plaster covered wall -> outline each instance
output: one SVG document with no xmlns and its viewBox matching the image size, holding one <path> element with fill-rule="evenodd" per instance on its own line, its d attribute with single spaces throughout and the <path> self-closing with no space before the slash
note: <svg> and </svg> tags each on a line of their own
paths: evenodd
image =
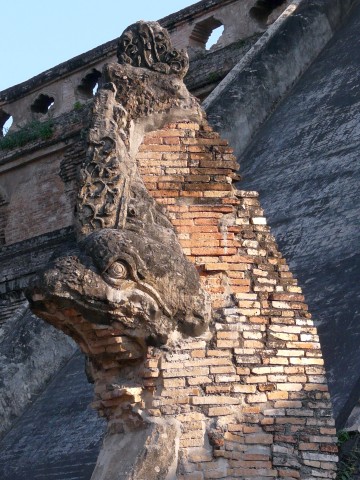
<svg viewBox="0 0 360 480">
<path fill-rule="evenodd" d="M 197 9 L 194 7 L 188 9 L 187 18 L 183 19 L 177 24 L 169 28 L 174 46 L 189 49 L 190 57 L 195 56 L 200 51 L 205 49 L 205 45 L 213 29 L 222 25 L 224 29 L 221 36 L 212 48 L 216 49 L 225 47 L 238 40 L 245 39 L 263 31 L 277 18 L 288 5 L 290 1 L 278 2 L 283 4 L 273 9 L 272 13 L 263 23 L 258 21 L 252 14 L 252 10 L 256 4 L 256 0 L 245 0 L 243 1 L 228 1 L 222 2 L 210 1 L 204 2 L 203 8 Z"/>
<path fill-rule="evenodd" d="M 29 403 L 34 401 L 52 377 L 74 352 L 75 346 L 71 340 L 50 326 L 43 323 L 39 323 L 37 318 L 29 312 L 27 302 L 23 303 L 3 325 L 0 331 L 0 371 L 1 375 L 0 390 L 0 438 L 4 435 L 21 415 L 25 406 Z M 0 315 L 4 313 L 5 309 L 3 306 L 0 310 Z"/>
<path fill-rule="evenodd" d="M 51 379 L 45 391 L 41 391 L 41 395 L 34 395 L 32 404 L 16 423 L 11 430 L 1 442 L 0 463 L 0 471 L 2 480 L 41 480 L 45 479 L 62 480 L 66 479 L 79 480 L 89 480 L 92 474 L 100 447 L 105 428 L 104 423 L 89 406 L 92 396 L 92 387 L 88 383 L 84 371 L 84 357 L 78 352 L 74 354 L 72 349 L 71 357 L 61 368 L 50 360 L 50 351 L 46 361 L 58 370 L 56 374 L 52 371 Z M 42 371 L 38 364 L 38 376 Z"/>
<path fill-rule="evenodd" d="M 359 165 L 358 156 L 360 137 L 359 123 L 360 119 L 359 72 L 360 61 L 359 50 L 360 6 L 358 1 L 348 19 L 291 92 L 284 100 L 256 136 L 240 159 L 245 187 L 259 189 L 269 219 L 282 250 L 300 279 L 312 310 L 316 313 L 334 407 L 341 426 L 352 408 L 359 397 L 358 380 L 359 348 L 359 297 L 357 285 L 359 266 Z"/>
</svg>

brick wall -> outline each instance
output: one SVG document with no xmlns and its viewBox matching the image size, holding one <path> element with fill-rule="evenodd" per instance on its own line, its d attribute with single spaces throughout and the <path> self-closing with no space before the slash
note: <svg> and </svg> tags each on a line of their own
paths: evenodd
<svg viewBox="0 0 360 480">
<path fill-rule="evenodd" d="M 182 428 L 179 479 L 196 480 L 219 478 L 308 478 L 335 478 L 336 462 L 336 438 L 319 339 L 301 290 L 281 255 L 269 230 L 256 193 L 236 190 L 231 183 L 237 177 L 235 160 L 227 143 L 209 128 L 190 123 L 176 123 L 146 137 L 137 157 L 139 168 L 148 189 L 158 201 L 166 206 L 187 257 L 196 265 L 205 288 L 212 295 L 214 312 L 211 330 L 198 339 L 185 339 L 177 350 L 167 354 L 153 349 L 148 358 L 144 381 L 152 396 L 147 405 L 151 416 L 172 416 L 181 422 Z"/>
<path fill-rule="evenodd" d="M 176 419 L 180 428 L 177 480 L 233 479 L 298 479 L 335 478 L 337 457 L 335 430 L 319 339 L 301 290 L 280 253 L 266 223 L 256 192 L 237 190 L 232 183 L 239 178 L 237 172 L 238 166 L 230 148 L 209 126 L 180 121 L 146 136 L 137 155 L 138 167 L 148 190 L 167 211 L 187 257 L 197 268 L 204 287 L 212 298 L 213 315 L 208 331 L 198 338 L 182 338 L 169 349 L 142 346 L 122 334 L 122 325 L 114 322 L 109 326 L 88 322 L 77 310 L 66 309 L 41 315 L 73 337 L 90 360 L 89 372 L 95 383 L 94 407 L 110 421 L 109 431 L 126 431 L 127 422 L 134 428 L 143 421 L 138 412 L 156 419 Z M 124 362 L 131 361 L 133 368 L 124 368 Z"/>
<path fill-rule="evenodd" d="M 5 230 L 5 241 L 7 245 L 11 244 L 68 226 L 72 223 L 72 209 L 64 191 L 64 185 L 59 175 L 61 154 L 54 154 L 34 163 L 29 163 L 18 169 L 3 173 L 1 181 L 7 188 L 9 199 L 8 212 Z"/>
</svg>

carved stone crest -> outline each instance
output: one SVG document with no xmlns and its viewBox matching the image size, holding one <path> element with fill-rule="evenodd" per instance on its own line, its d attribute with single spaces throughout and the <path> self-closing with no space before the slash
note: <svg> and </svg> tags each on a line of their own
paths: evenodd
<svg viewBox="0 0 360 480">
<path fill-rule="evenodd" d="M 140 21 L 129 27 L 122 35 L 119 40 L 117 54 L 119 63 L 145 68 L 166 74 L 175 74 L 182 78 L 187 72 L 189 65 L 188 57 L 185 51 L 181 51 L 177 50 L 172 47 L 170 37 L 167 31 L 161 27 L 157 22 L 146 22 Z"/>
</svg>

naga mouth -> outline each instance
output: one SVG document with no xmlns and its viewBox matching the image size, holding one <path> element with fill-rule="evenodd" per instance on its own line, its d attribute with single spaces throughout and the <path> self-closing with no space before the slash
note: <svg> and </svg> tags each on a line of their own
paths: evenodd
<svg viewBox="0 0 360 480">
<path fill-rule="evenodd" d="M 79 262 L 72 266 L 78 271 L 77 278 L 79 282 L 69 281 L 69 277 L 62 267 L 65 265 L 69 268 L 69 259 L 65 257 L 55 260 L 55 265 L 35 279 L 28 296 L 32 309 L 40 316 L 47 317 L 56 311 L 63 312 L 74 312 L 88 322 L 93 324 L 116 327 L 129 337 L 138 339 L 142 342 L 146 342 L 150 338 L 156 338 L 156 344 L 166 342 L 170 330 L 174 328 L 171 312 L 153 287 L 141 281 L 124 280 L 116 285 L 107 278 L 85 268 L 81 271 Z M 56 324 L 55 316 L 51 323 Z M 75 261 L 73 256 L 70 263 Z M 58 316 L 63 319 L 63 314 Z"/>
<path fill-rule="evenodd" d="M 141 236 L 139 232 L 106 229 L 89 234 L 83 241 L 54 258 L 48 268 L 37 276 L 28 292 L 28 297 L 36 314 L 44 318 L 57 308 L 61 311 L 72 309 L 80 313 L 87 322 L 100 325 L 115 325 L 127 335 L 145 342 L 151 339 L 152 344 L 161 345 L 167 342 L 171 332 L 176 331 L 193 337 L 205 332 L 211 313 L 207 295 L 202 291 L 198 275 L 194 267 L 188 263 L 182 253 L 178 255 L 171 242 L 167 245 L 158 238 L 151 236 Z"/>
</svg>

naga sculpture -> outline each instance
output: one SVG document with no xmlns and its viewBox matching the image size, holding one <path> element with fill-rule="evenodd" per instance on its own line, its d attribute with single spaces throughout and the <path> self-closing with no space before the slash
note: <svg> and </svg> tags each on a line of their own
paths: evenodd
<svg viewBox="0 0 360 480">
<path fill-rule="evenodd" d="M 103 405 L 104 400 L 114 400 L 113 404 L 99 410 L 112 422 L 113 432 L 133 431 L 145 440 L 163 430 L 163 426 L 153 424 L 149 435 L 149 422 L 138 412 L 124 412 L 131 402 L 143 396 L 139 378 L 148 346 L 169 347 L 181 337 L 199 335 L 206 329 L 210 319 L 211 309 L 207 294 L 201 289 L 198 272 L 184 255 L 172 225 L 163 210 L 148 193 L 136 167 L 135 155 L 146 132 L 160 128 L 170 120 L 198 118 L 202 115 L 197 102 L 187 91 L 182 80 L 187 70 L 188 60 L 186 53 L 172 49 L 169 34 L 156 23 L 138 22 L 126 30 L 120 38 L 118 48 L 118 64 L 108 64 L 103 71 L 103 84 L 95 98 L 88 140 L 87 154 L 79 173 L 79 185 L 74 222 L 78 242 L 55 254 L 49 266 L 35 278 L 27 294 L 33 312 L 74 338 L 88 357 L 87 371 L 95 385 L 97 405 Z M 174 454 L 175 428 L 164 445 L 172 459 Z M 133 460 L 129 454 L 127 460 L 134 479 L 139 477 Z M 128 445 L 135 441 L 130 435 Z"/>
<path fill-rule="evenodd" d="M 94 407 L 108 420 L 108 430 L 91 480 L 199 480 L 237 478 L 335 478 L 336 450 L 331 409 L 317 333 L 300 288 L 278 250 L 265 219 L 255 192 L 237 190 L 232 182 L 239 179 L 236 160 L 228 143 L 209 127 L 199 105 L 182 82 L 188 66 L 187 54 L 172 49 L 168 33 L 155 23 L 138 22 L 125 31 L 118 42 L 118 63 L 104 66 L 102 85 L 94 100 L 86 157 L 80 169 L 74 223 L 77 241 L 57 252 L 45 270 L 37 275 L 27 293 L 33 312 L 74 338 L 87 357 L 87 373 L 95 389 Z M 160 197 L 159 205 L 152 197 Z"/>
</svg>

